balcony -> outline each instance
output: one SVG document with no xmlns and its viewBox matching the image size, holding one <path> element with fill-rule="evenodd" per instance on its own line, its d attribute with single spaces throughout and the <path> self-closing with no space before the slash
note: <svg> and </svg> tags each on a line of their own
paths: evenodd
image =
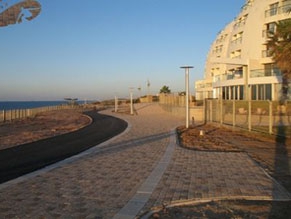
<svg viewBox="0 0 291 219">
<path fill-rule="evenodd" d="M 270 50 L 263 50 L 262 53 L 262 58 L 268 58 L 272 57 L 272 51 Z"/>
<path fill-rule="evenodd" d="M 235 39 L 231 41 L 231 44 L 237 45 L 235 44 L 241 44 L 242 42 L 242 36 L 241 36 L 237 38 L 235 38 Z"/>
<path fill-rule="evenodd" d="M 266 39 L 265 40 L 273 36 L 273 33 L 276 31 L 274 30 L 263 30 L 262 33 L 262 38 Z"/>
<path fill-rule="evenodd" d="M 240 70 L 234 70 L 236 71 L 225 73 L 227 74 L 217 75 L 215 78 L 215 82 L 221 81 L 234 80 L 243 78 L 243 72 Z"/>
<path fill-rule="evenodd" d="M 196 85 L 196 89 L 210 88 L 212 88 L 212 83 L 206 83 L 204 84 L 205 83 Z"/>
<path fill-rule="evenodd" d="M 265 11 L 265 16 L 266 18 L 269 17 L 281 14 L 287 13 L 288 11 L 289 9 L 290 11 L 291 5 L 291 4 L 290 4 L 280 7 L 271 8 L 271 9 Z"/>
<path fill-rule="evenodd" d="M 281 76 L 281 72 L 280 70 L 275 68 L 276 69 L 270 69 L 266 70 L 262 69 L 251 70 L 250 73 L 250 78 L 264 77 L 277 76 Z"/>
<path fill-rule="evenodd" d="M 245 11 L 249 9 L 247 8 L 250 8 L 253 4 L 253 0 L 248 0 L 246 4 L 243 6 L 242 5 L 241 11 Z"/>
<path fill-rule="evenodd" d="M 242 20 L 239 20 L 236 24 L 235 22 L 234 29 L 237 29 L 244 26 L 246 22 L 246 18 Z"/>
</svg>

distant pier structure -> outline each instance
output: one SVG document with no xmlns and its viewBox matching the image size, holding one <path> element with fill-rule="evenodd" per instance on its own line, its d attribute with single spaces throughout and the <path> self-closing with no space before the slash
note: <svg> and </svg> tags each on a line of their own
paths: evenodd
<svg viewBox="0 0 291 219">
<path fill-rule="evenodd" d="M 41 5 L 38 1 L 34 0 L 0 0 L 0 27 L 4 27 L 9 25 L 18 24 L 22 23 L 26 21 L 30 21 L 39 15 L 41 11 Z"/>
</svg>

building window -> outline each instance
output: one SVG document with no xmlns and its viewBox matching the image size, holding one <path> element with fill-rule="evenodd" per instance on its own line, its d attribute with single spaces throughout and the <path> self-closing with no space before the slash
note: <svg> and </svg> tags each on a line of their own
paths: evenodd
<svg viewBox="0 0 291 219">
<path fill-rule="evenodd" d="M 257 98 L 257 86 L 256 85 L 252 85 L 251 88 L 251 92 L 252 100 L 256 100 Z"/>
<path fill-rule="evenodd" d="M 283 0 L 282 5 L 282 12 L 285 13 L 289 13 L 289 11 L 291 7 L 291 0 Z"/>
<path fill-rule="evenodd" d="M 248 15 L 247 13 L 245 16 L 244 14 L 244 16 L 237 19 L 234 25 L 234 29 L 236 29 L 245 25 Z"/>
<path fill-rule="evenodd" d="M 278 3 L 271 4 L 270 7 L 270 16 L 273 16 L 277 14 L 278 10 L 279 3 L 277 2 Z"/>
<path fill-rule="evenodd" d="M 265 100 L 272 100 L 272 85 L 270 84 L 266 84 L 265 87 Z"/>
<path fill-rule="evenodd" d="M 251 85 L 251 94 L 252 100 L 271 100 L 272 98 L 272 85 L 270 84 L 259 84 L 255 85 Z"/>
<path fill-rule="evenodd" d="M 268 17 L 273 16 L 278 14 L 278 10 L 279 2 L 275 2 L 277 3 L 272 4 L 269 6 L 269 10 L 266 10 L 265 13 L 265 17 Z"/>
<path fill-rule="evenodd" d="M 266 44 L 266 50 L 262 50 L 262 58 L 265 58 L 272 57 L 272 51 Z"/>
<path fill-rule="evenodd" d="M 268 38 L 270 33 L 275 33 L 276 29 L 276 23 L 274 22 L 267 24 L 267 35 L 266 35 Z"/>
<path fill-rule="evenodd" d="M 232 36 L 232 43 L 235 44 L 243 42 L 242 41 L 243 32 L 241 32 Z"/>
<path fill-rule="evenodd" d="M 264 76 L 281 76 L 281 72 L 279 68 L 276 65 L 272 64 L 265 64 L 264 67 L 264 72 L 265 72 Z"/>
<path fill-rule="evenodd" d="M 244 98 L 244 87 L 245 86 L 241 85 L 239 87 L 239 97 L 238 95 L 239 99 L 239 100 L 243 100 Z"/>
</svg>

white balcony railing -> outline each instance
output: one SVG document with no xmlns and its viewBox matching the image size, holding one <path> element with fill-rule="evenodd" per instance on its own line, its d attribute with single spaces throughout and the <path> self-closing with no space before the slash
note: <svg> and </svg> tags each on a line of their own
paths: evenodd
<svg viewBox="0 0 291 219">
<path fill-rule="evenodd" d="M 260 77 L 264 77 L 277 76 L 281 76 L 281 71 L 279 69 L 275 68 L 273 69 L 266 70 L 262 69 L 251 70 L 250 72 L 250 76 L 251 78 Z"/>
<path fill-rule="evenodd" d="M 291 8 L 291 4 L 286 5 L 281 7 L 275 7 L 265 11 L 265 17 L 269 17 L 281 14 L 288 13 Z"/>
</svg>

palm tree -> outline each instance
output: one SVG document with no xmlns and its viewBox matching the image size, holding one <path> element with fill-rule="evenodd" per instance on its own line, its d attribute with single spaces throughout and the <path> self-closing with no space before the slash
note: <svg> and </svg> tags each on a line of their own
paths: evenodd
<svg viewBox="0 0 291 219">
<path fill-rule="evenodd" d="M 269 33 L 269 38 L 267 44 L 267 46 L 272 56 L 273 60 L 282 73 L 282 90 L 281 103 L 285 102 L 288 96 L 288 82 L 289 78 L 291 78 L 291 46 L 291 18 L 277 22 L 276 29 L 276 31 L 272 32 Z"/>
</svg>

